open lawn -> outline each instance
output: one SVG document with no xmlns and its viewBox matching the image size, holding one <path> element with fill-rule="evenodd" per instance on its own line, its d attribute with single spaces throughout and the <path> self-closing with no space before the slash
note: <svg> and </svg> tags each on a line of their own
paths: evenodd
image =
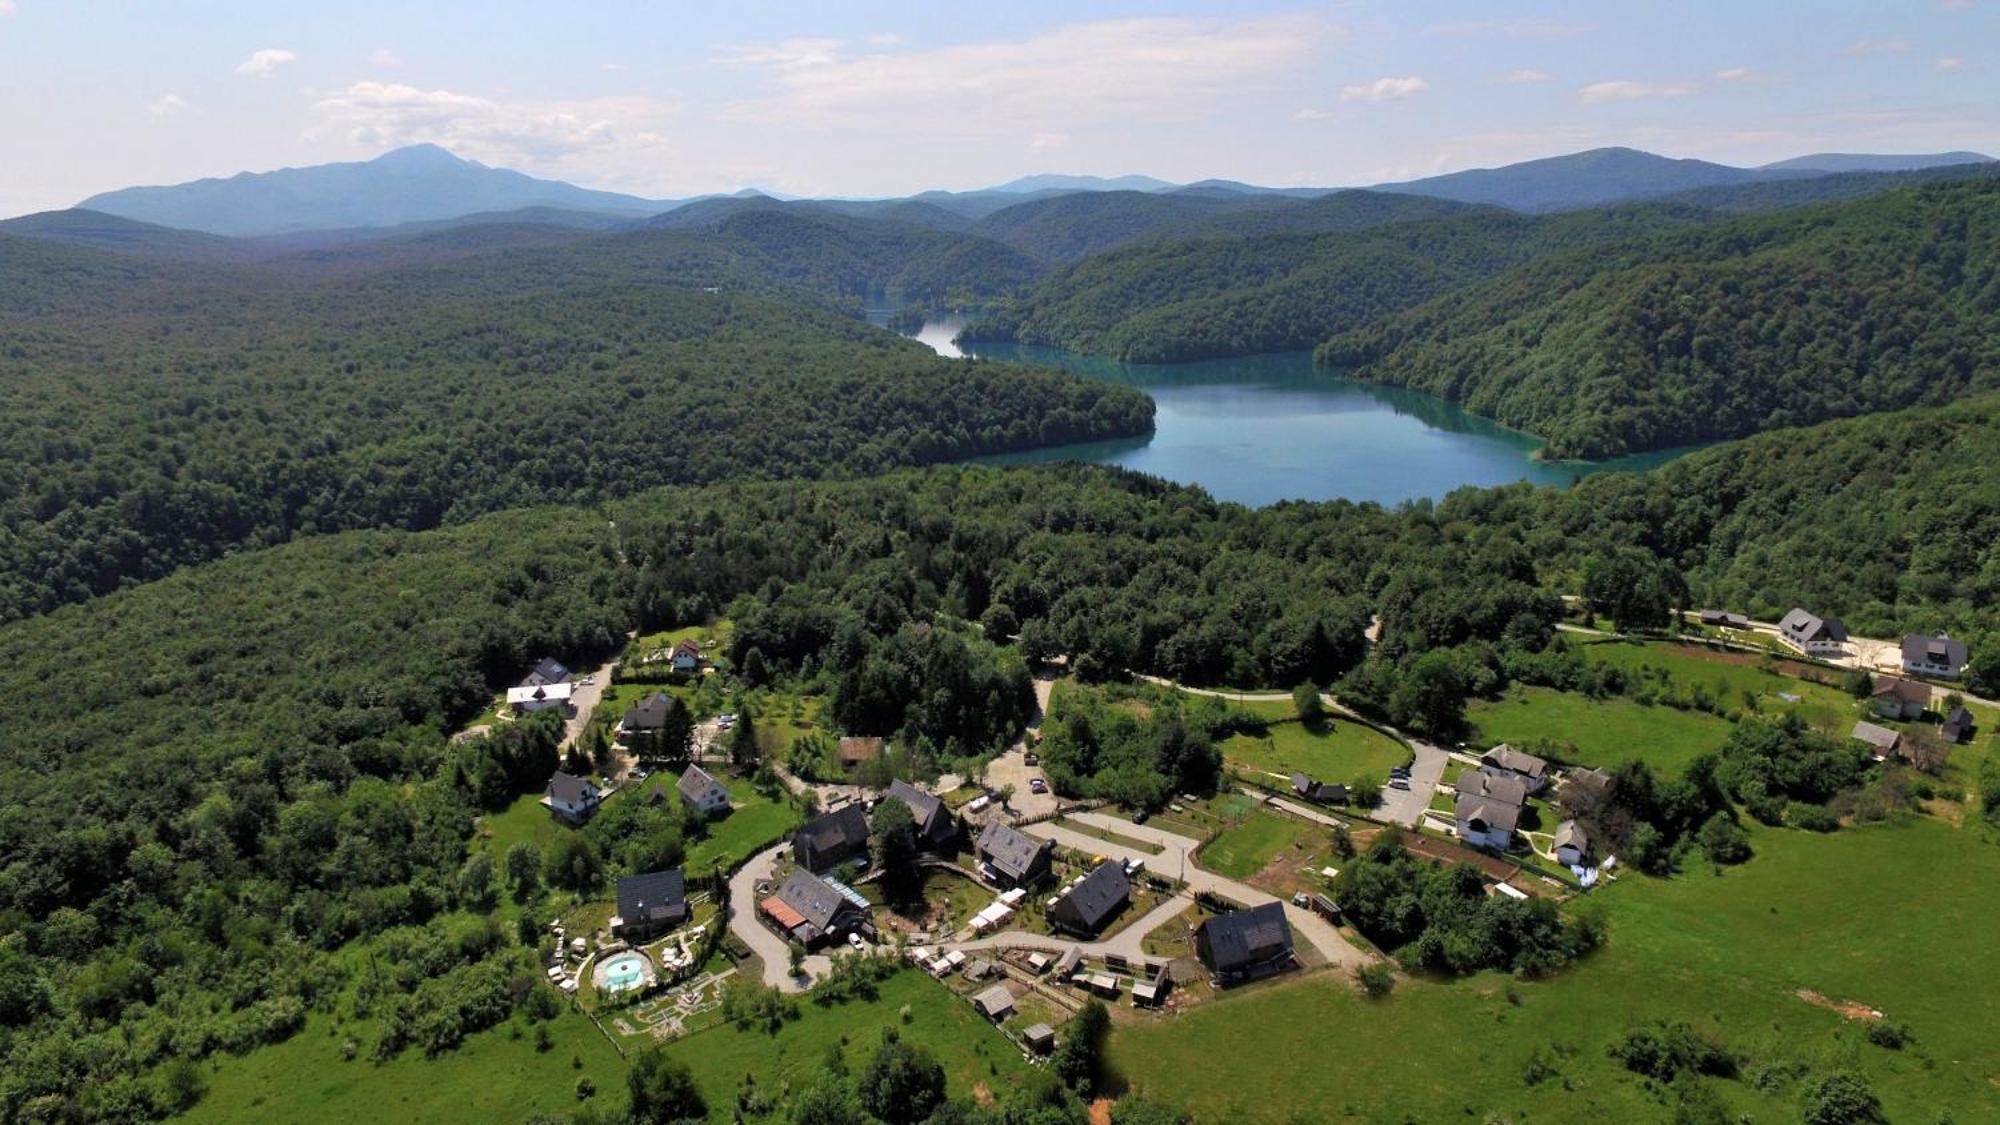
<svg viewBox="0 0 2000 1125">
<path fill-rule="evenodd" d="M 770 1091 L 801 1082 L 823 1065 L 829 1048 L 843 1043 L 849 1069 L 859 1073 L 878 1046 L 882 1030 L 894 1027 L 906 1041 L 919 1044 L 936 1056 L 946 1071 L 949 1091 L 956 1096 L 979 1096 L 982 1090 L 1002 1094 L 1029 1067 L 1017 1049 L 968 1004 L 955 998 L 944 985 L 910 969 L 882 983 L 877 1001 L 824 1007 L 802 998 L 799 1019 L 785 1024 L 776 1035 L 724 1025 L 670 1045 L 667 1050 L 690 1066 L 715 1120 L 729 1120 L 743 1075 L 754 1074 L 759 1087 Z M 898 1013 L 907 1004 L 911 1018 L 904 1024 Z"/>
<path fill-rule="evenodd" d="M 1321 781 L 1348 783 L 1365 777 L 1380 783 L 1390 768 L 1408 764 L 1412 753 L 1401 742 L 1364 724 L 1340 718 L 1307 724 L 1297 721 L 1274 723 L 1262 735 L 1238 734 L 1223 742 L 1221 749 L 1227 761 L 1244 769 L 1289 776 L 1292 772 L 1304 772 Z"/>
<path fill-rule="evenodd" d="M 1468 709 L 1468 718 L 1478 729 L 1482 742 L 1522 745 L 1544 739 L 1575 750 L 1561 753 L 1576 764 L 1613 768 L 1633 759 L 1642 759 L 1657 771 L 1677 776 L 1695 756 L 1720 749 L 1730 736 L 1730 721 L 1705 713 L 1638 704 L 1626 698 L 1594 699 L 1580 694 L 1533 687 L 1516 687 L 1498 702 L 1480 701 Z"/>
<path fill-rule="evenodd" d="M 428 1123 L 515 1121 L 535 1115 L 568 1112 L 579 1104 L 574 1092 L 578 1077 L 588 1076 L 597 1085 L 599 1102 L 623 1107 L 625 1062 L 586 1017 L 567 1009 L 548 1025 L 554 1041 L 549 1051 L 536 1050 L 533 1030 L 520 1018 L 468 1038 L 460 1048 L 431 1059 L 415 1048 L 384 1064 L 370 1061 L 366 1052 L 375 1035 L 373 1027 L 357 1028 L 352 1035 L 363 1045 L 354 1060 L 343 1058 L 342 1043 L 349 1035 L 318 1014 L 292 1039 L 237 1057 L 222 1055 L 204 1066 L 210 1092 L 185 1119 L 197 1122 L 277 1122 L 342 1125 L 357 1121 Z"/>
<path fill-rule="evenodd" d="M 2000 1120 L 2000 1043 L 1972 1013 L 2000 1001 L 2000 966 L 1987 949 L 2000 923 L 2000 843 L 1928 818 L 1904 825 L 1848 830 L 1824 837 L 1751 825 L 1756 858 L 1719 876 L 1700 869 L 1664 883 L 1630 875 L 1597 894 L 1611 921 L 1610 945 L 1583 964 L 1548 981 L 1526 982 L 1491 973 L 1458 982 L 1402 981 L 1392 997 L 1372 1003 L 1339 979 L 1313 975 L 1247 989 L 1167 1021 L 1121 1023 L 1112 1043 L 1113 1065 L 1138 1089 L 1171 1098 L 1205 1120 L 1287 1120 L 1303 1105 L 1322 1121 L 1480 1120 L 1493 1114 L 1519 1121 L 1667 1121 L 1673 1110 L 1604 1053 L 1629 1028 L 1662 1019 L 1687 1021 L 1746 1057 L 1745 1075 L 1798 1060 L 1815 1073 L 1853 1071 L 1867 1076 L 1893 1121 Z M 1706 1081 L 1732 1112 L 1764 1121 L 1799 1120 L 1798 1083 L 1776 1077 L 1767 1093 L 1744 1081 Z M 1874 1006 L 1910 1029 L 1915 1040 L 1900 1052 L 1869 1045 L 1859 1024 L 1800 996 L 1801 992 Z M 1525 1079 L 1530 1059 L 1539 1050 L 1557 1074 L 1531 1086 Z M 1272 1035 L 1271 1028 L 1313 1029 L 1309 1034 Z"/>
<path fill-rule="evenodd" d="M 1792 661 L 1690 645 L 1616 642 L 1584 646 L 1583 651 L 1591 660 L 1618 666 L 1633 674 L 1645 668 L 1668 674 L 1672 688 L 1682 693 L 1698 687 L 1731 711 L 1746 708 L 1746 695 L 1756 699 L 1758 711 L 1772 715 L 1794 710 L 1814 726 L 1843 733 L 1857 715 L 1853 699 L 1836 687 L 1800 678 L 1802 674 L 1836 678 L 1839 670 L 1819 668 Z M 1785 694 L 1799 697 L 1796 702 L 1784 698 Z"/>
<path fill-rule="evenodd" d="M 797 808 L 785 799 L 775 801 L 758 793 L 748 779 L 723 777 L 737 806 L 725 819 L 711 823 L 706 837 L 689 845 L 685 865 L 691 871 L 702 872 L 717 868 L 728 870 L 796 827 L 801 822 Z"/>
<path fill-rule="evenodd" d="M 546 849 L 561 835 L 575 830 L 556 820 L 546 807 L 539 804 L 543 793 L 536 791 L 521 795 L 507 809 L 481 815 L 473 842 L 473 847 L 484 846 L 488 848 L 496 865 L 503 862 L 506 851 L 515 844 L 525 842 Z"/>
<path fill-rule="evenodd" d="M 1231 878 L 1244 879 L 1261 870 L 1274 856 L 1289 848 L 1307 834 L 1309 826 L 1303 822 L 1261 810 L 1252 810 L 1238 823 L 1226 829 L 1200 852 L 1199 862 L 1202 867 Z"/>
</svg>

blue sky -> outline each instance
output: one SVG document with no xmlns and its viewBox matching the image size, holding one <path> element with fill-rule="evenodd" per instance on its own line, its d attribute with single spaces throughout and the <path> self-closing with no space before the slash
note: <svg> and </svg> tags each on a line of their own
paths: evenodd
<svg viewBox="0 0 2000 1125">
<path fill-rule="evenodd" d="M 980 186 L 1036 171 L 1230 178 L 1273 184 L 1364 184 L 1615 144 L 1743 164 L 1815 151 L 2000 151 L 2000 0 L 1562 4 L 1438 3 L 1232 4 L 922 3 L 449 3 L 0 0 L 0 215 L 64 206 L 101 189 L 371 156 L 406 142 L 434 141 L 472 158 L 594 186 L 667 197 L 753 186 L 799 194 L 883 195 Z"/>
</svg>

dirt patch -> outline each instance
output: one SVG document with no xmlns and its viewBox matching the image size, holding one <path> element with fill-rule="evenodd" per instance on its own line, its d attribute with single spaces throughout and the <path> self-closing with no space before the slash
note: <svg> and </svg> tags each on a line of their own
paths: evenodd
<svg viewBox="0 0 2000 1125">
<path fill-rule="evenodd" d="M 1447 864 L 1466 862 L 1476 867 L 1487 877 L 1497 882 L 1506 882 L 1521 872 L 1520 866 L 1471 849 L 1415 834 L 1406 834 L 1403 839 L 1404 846 L 1411 853 L 1427 859 Z"/>
<path fill-rule="evenodd" d="M 1881 1011 L 1855 1001 L 1836 1001 L 1814 990 L 1808 989 L 1798 989 L 1796 995 L 1804 1002 L 1836 1012 L 1847 1020 L 1868 1022 L 1881 1019 L 1884 1015 Z"/>
<path fill-rule="evenodd" d="M 996 1102 L 995 1096 L 990 1086 L 981 1080 L 972 1087 L 972 1096 L 976 1104 L 983 1108 L 992 1108 Z"/>
<path fill-rule="evenodd" d="M 1781 675 L 1825 686 L 1837 686 L 1837 675 L 1824 667 L 1779 657 L 1768 658 L 1761 654 L 1689 644 L 1670 644 L 1660 646 L 1666 650 L 1718 663 L 1754 667 L 1763 666 L 1767 659 L 1771 659 L 1772 665 Z"/>
<path fill-rule="evenodd" d="M 1107 1098 L 1101 1098 L 1094 1101 L 1089 1108 L 1089 1118 L 1091 1125 L 1111 1125 L 1114 1100 Z"/>
</svg>

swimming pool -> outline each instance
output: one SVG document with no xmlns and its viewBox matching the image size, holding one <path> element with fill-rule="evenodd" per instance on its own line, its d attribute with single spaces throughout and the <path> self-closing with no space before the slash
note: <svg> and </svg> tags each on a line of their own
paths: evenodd
<svg viewBox="0 0 2000 1125">
<path fill-rule="evenodd" d="M 609 959 L 599 966 L 596 973 L 598 986 L 605 991 L 618 992 L 638 987 L 644 984 L 650 976 L 650 965 L 644 955 L 636 952 L 626 952 Z"/>
</svg>

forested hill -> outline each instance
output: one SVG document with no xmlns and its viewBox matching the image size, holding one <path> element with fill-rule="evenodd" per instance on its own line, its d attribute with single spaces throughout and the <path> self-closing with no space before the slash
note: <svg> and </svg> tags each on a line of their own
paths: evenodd
<svg viewBox="0 0 2000 1125">
<path fill-rule="evenodd" d="M 1547 258 L 1328 342 L 1319 353 L 1326 364 L 1359 366 L 1359 376 L 1428 391 L 1547 439 L 1553 456 L 1600 458 L 1944 400 L 2000 385 L 2000 181 L 1983 179 L 1897 191 L 1860 200 L 1737 220 L 1708 229 L 1644 239 L 1622 246 Z"/>
<path fill-rule="evenodd" d="M 374 274 L 358 282 L 292 282 L 282 274 L 150 261 L 0 237 L 0 527 L 0 621 L 161 576 L 182 565 L 298 536 L 356 527 L 426 528 L 494 509 L 555 501 L 586 504 L 661 483 L 862 474 L 1025 447 L 1148 432 L 1152 404 L 1137 392 L 1050 372 L 951 361 L 836 313 L 749 293 L 627 283 L 533 259 L 525 270 L 481 259 L 500 296 L 459 296 L 457 286 L 478 290 L 480 273 L 465 264 Z"/>
<path fill-rule="evenodd" d="M 1454 217 L 1337 229 L 1328 233 L 1202 238 L 1136 244 L 1082 260 L 1058 271 L 968 330 L 968 338 L 1047 344 L 1136 362 L 1162 362 L 1311 347 L 1331 334 L 1374 321 L 1543 254 L 1569 247 L 1594 245 L 1712 221 L 1710 213 L 1686 206 L 1636 205 L 1539 218 L 1419 200 L 1420 205 L 1449 207 Z"/>
</svg>

